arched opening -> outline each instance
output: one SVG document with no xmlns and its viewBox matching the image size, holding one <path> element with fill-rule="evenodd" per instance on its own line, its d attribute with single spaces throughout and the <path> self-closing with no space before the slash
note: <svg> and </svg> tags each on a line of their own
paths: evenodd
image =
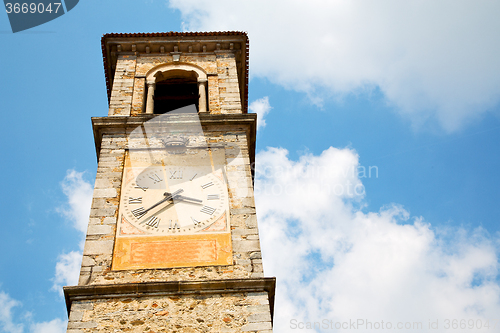
<svg viewBox="0 0 500 333">
<path fill-rule="evenodd" d="M 196 110 L 199 111 L 199 95 L 198 82 L 196 73 L 192 71 L 176 70 L 172 70 L 164 72 L 160 72 L 155 75 L 156 79 L 156 84 L 154 96 L 154 114 L 161 114 L 194 104 L 196 105 Z"/>
<path fill-rule="evenodd" d="M 196 66 L 189 64 L 170 64 L 172 63 L 158 66 L 149 71 L 146 77 L 147 87 L 147 101 L 145 111 L 147 113 L 162 114 L 191 105 L 196 105 L 196 112 L 207 112 L 207 100 L 208 92 L 206 71 Z"/>
</svg>

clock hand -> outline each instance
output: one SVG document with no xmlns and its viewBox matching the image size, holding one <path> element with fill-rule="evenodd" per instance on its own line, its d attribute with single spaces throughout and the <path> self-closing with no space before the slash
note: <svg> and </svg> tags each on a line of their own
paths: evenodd
<svg viewBox="0 0 500 333">
<path fill-rule="evenodd" d="M 166 201 L 170 200 L 174 197 L 183 192 L 183 189 L 180 189 L 172 193 L 165 192 L 164 194 L 165 198 L 164 198 L 155 204 L 144 211 L 144 213 L 146 213 L 150 210 L 156 207 L 162 203 Z"/>
<path fill-rule="evenodd" d="M 187 201 L 191 201 L 195 203 L 202 204 L 203 201 L 199 199 L 188 197 L 180 195 L 177 196 L 176 195 L 174 199 L 178 200 Z M 168 191 L 167 193 L 169 194 Z"/>
</svg>

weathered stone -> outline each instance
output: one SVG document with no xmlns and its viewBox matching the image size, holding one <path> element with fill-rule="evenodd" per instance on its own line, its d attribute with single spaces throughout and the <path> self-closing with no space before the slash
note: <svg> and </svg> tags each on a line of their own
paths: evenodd
<svg viewBox="0 0 500 333">
<path fill-rule="evenodd" d="M 233 250 L 236 252 L 249 252 L 260 251 L 260 246 L 259 241 L 245 240 L 241 241 L 234 241 L 233 244 Z"/>
<path fill-rule="evenodd" d="M 248 229 L 249 228 L 257 228 L 257 220 L 256 215 L 251 215 L 246 219 L 245 223 Z"/>
<path fill-rule="evenodd" d="M 271 316 L 269 312 L 264 312 L 262 313 L 258 313 L 250 315 L 247 319 L 249 323 L 264 322 L 271 322 Z"/>
<path fill-rule="evenodd" d="M 71 311 L 70 315 L 68 320 L 71 322 L 72 321 L 81 321 L 83 317 L 84 312 L 82 311 Z"/>
<path fill-rule="evenodd" d="M 99 325 L 93 321 L 83 322 L 79 321 L 81 322 L 69 322 L 68 324 L 68 328 L 83 328 L 81 329 L 88 328 L 95 328 Z"/>
<path fill-rule="evenodd" d="M 269 310 L 269 306 L 267 305 L 251 305 L 253 306 L 248 306 L 247 309 L 250 313 L 259 313 L 268 312 Z"/>
<path fill-rule="evenodd" d="M 82 261 L 82 266 L 94 266 L 95 264 L 95 260 L 92 258 L 88 256 L 84 255 Z"/>
<path fill-rule="evenodd" d="M 110 234 L 112 231 L 112 227 L 109 225 L 89 225 L 87 232 L 87 235 L 101 235 Z"/>
<path fill-rule="evenodd" d="M 111 240 L 106 241 L 102 240 L 104 241 L 86 241 L 83 253 L 85 255 L 91 255 L 102 254 L 111 253 L 113 246 L 114 242 Z"/>
<path fill-rule="evenodd" d="M 94 198 L 102 198 L 111 197 L 115 197 L 117 196 L 117 192 L 116 189 L 112 188 L 108 188 L 106 189 L 95 189 L 94 192 Z"/>
<path fill-rule="evenodd" d="M 262 258 L 261 253 L 262 252 L 252 252 L 249 257 L 251 258 L 249 259 L 260 259 Z"/>
<path fill-rule="evenodd" d="M 257 323 L 249 323 L 245 325 L 240 329 L 245 332 L 250 331 L 256 331 L 267 330 L 272 329 L 272 326 L 270 322 L 261 322 Z"/>
</svg>

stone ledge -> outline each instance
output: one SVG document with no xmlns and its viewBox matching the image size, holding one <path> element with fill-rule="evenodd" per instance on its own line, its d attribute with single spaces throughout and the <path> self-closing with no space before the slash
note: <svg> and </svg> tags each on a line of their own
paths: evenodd
<svg viewBox="0 0 500 333">
<path fill-rule="evenodd" d="M 221 114 L 208 114 L 198 114 L 200 123 L 205 129 L 209 130 L 216 127 L 221 127 L 216 131 L 221 131 L 230 132 L 236 129 L 246 132 L 246 140 L 247 148 L 249 153 L 250 165 L 254 164 L 255 158 L 256 126 L 257 120 L 257 114 L 253 113 Z M 165 116 L 156 114 L 141 114 L 137 116 L 132 116 L 118 115 L 106 117 L 92 117 L 92 122 L 97 159 L 99 161 L 101 147 L 104 135 L 109 134 L 113 136 L 117 136 L 125 140 L 126 136 L 127 130 L 133 129 L 158 116 Z M 161 123 L 167 125 L 170 123 L 177 125 L 184 122 L 187 124 L 192 123 L 192 117 L 185 117 L 173 114 Z M 252 183 L 253 181 L 253 169 L 252 167 Z M 115 147 L 118 149 L 123 149 L 123 147 Z M 105 147 L 111 149 L 114 147 Z"/>
<path fill-rule="evenodd" d="M 233 279 L 227 280 L 195 281 L 174 281 L 133 283 L 119 284 L 76 286 L 69 286 L 63 287 L 68 314 L 69 315 L 73 301 L 127 297 L 141 297 L 145 296 L 174 295 L 221 293 L 263 292 L 268 292 L 271 316 L 273 315 L 276 278 L 270 278 Z"/>
<path fill-rule="evenodd" d="M 126 116 L 104 117 L 92 117 L 92 122 L 97 154 L 99 154 L 100 147 L 103 134 L 107 132 L 113 133 L 118 129 L 132 129 L 141 125 L 145 122 L 161 115 L 155 114 L 142 114 L 138 116 Z M 199 119 L 202 126 L 216 126 L 225 125 L 242 127 L 246 129 L 250 139 L 249 142 L 255 142 L 256 126 L 256 121 L 257 115 L 253 113 L 249 113 L 247 114 L 199 114 Z M 167 125 L 170 121 L 174 124 L 178 124 L 183 122 L 183 118 L 173 114 L 171 120 L 167 120 L 163 123 Z M 192 118 L 185 118 L 186 123 L 192 123 Z"/>
</svg>

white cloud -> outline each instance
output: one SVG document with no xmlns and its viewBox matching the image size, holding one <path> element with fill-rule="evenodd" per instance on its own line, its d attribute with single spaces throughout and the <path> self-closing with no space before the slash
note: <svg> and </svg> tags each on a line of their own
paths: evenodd
<svg viewBox="0 0 500 333">
<path fill-rule="evenodd" d="M 397 205 L 386 206 L 378 212 L 364 212 L 363 199 L 365 194 L 358 176 L 358 157 L 353 150 L 329 148 L 319 156 L 304 155 L 297 161 L 290 160 L 285 149 L 269 148 L 257 155 L 256 196 L 266 276 L 277 276 L 274 332 L 296 331 L 290 321 L 295 318 L 299 322 L 330 320 L 338 323 L 361 320 L 373 323 L 389 322 L 393 325 L 422 322 L 423 328 L 414 331 L 428 331 L 429 321 L 439 320 L 439 327 L 432 332 L 445 332 L 446 319 L 471 319 L 491 322 L 500 312 L 500 287 L 497 279 L 499 275 L 498 242 L 482 230 L 467 231 L 460 229 L 437 230 L 420 218 L 411 218 L 409 212 Z M 491 332 L 500 332 L 498 324 Z"/>
<path fill-rule="evenodd" d="M 62 294 L 62 287 L 69 285 L 77 285 L 78 281 L 82 258 L 83 253 L 80 251 L 73 251 L 68 253 L 64 253 L 60 255 L 56 264 L 56 271 L 55 276 L 53 280 L 54 281 L 52 289 L 58 291 Z"/>
<path fill-rule="evenodd" d="M 78 172 L 72 169 L 67 171 L 66 177 L 61 184 L 63 192 L 68 198 L 68 205 L 57 210 L 69 219 L 74 223 L 74 227 L 81 232 L 86 233 L 92 200 L 93 188 L 91 184 L 83 179 L 84 172 Z"/>
<path fill-rule="evenodd" d="M 21 302 L 11 298 L 9 295 L 2 291 L 0 291 L 0 331 L 7 333 L 23 333 L 24 331 L 25 323 L 18 323 L 12 311 L 13 308 L 22 306 Z M 26 313 L 21 317 L 26 320 L 30 328 L 30 332 L 35 333 L 62 333 L 66 332 L 67 323 L 68 322 L 57 318 L 49 322 L 45 322 L 35 323 L 31 322 L 31 313 Z"/>
<path fill-rule="evenodd" d="M 87 228 L 93 194 L 93 186 L 83 178 L 85 172 L 80 172 L 70 169 L 61 183 L 63 193 L 67 196 L 68 202 L 64 207 L 58 208 L 58 211 L 73 222 L 73 226 L 85 236 Z M 68 253 L 62 253 L 58 258 L 55 269 L 55 275 L 53 279 L 53 283 L 52 290 L 57 291 L 62 294 L 62 287 L 66 285 L 77 285 L 82 259 L 83 251 L 72 251 Z M 59 324 L 56 322 L 49 322 L 46 327 L 52 327 Z M 85 239 L 83 238 L 79 245 L 82 250 Z"/>
<path fill-rule="evenodd" d="M 1 291 L 0 292 L 0 327 L 2 330 L 2 332 L 15 333 L 23 333 L 23 325 L 14 323 L 13 319 L 12 308 L 22 305 L 19 302 L 13 299 L 7 294 Z"/>
<path fill-rule="evenodd" d="M 30 330 L 33 333 L 62 333 L 66 332 L 67 326 L 67 321 L 64 321 L 58 318 L 55 319 L 49 322 L 35 323 L 31 325 Z"/>
<path fill-rule="evenodd" d="M 259 129 L 266 126 L 265 116 L 266 118 L 266 116 L 272 108 L 270 104 L 269 105 L 269 100 L 268 95 L 264 97 L 256 100 L 251 103 L 250 102 L 249 109 L 250 111 L 257 114 L 257 129 Z"/>
<path fill-rule="evenodd" d="M 240 30 L 249 32 L 251 73 L 292 89 L 306 92 L 315 100 L 330 94 L 341 96 L 349 93 L 370 92 L 378 87 L 389 103 L 419 126 L 430 120 L 438 121 L 446 131 L 456 131 L 469 120 L 477 118 L 500 102 L 500 21 L 497 14 L 500 10 L 500 1 L 408 1 L 390 0 L 374 1 L 326 0 L 304 1 L 296 0 L 254 1 L 210 0 L 171 0 L 169 6 L 181 10 L 186 30 Z"/>
</svg>

